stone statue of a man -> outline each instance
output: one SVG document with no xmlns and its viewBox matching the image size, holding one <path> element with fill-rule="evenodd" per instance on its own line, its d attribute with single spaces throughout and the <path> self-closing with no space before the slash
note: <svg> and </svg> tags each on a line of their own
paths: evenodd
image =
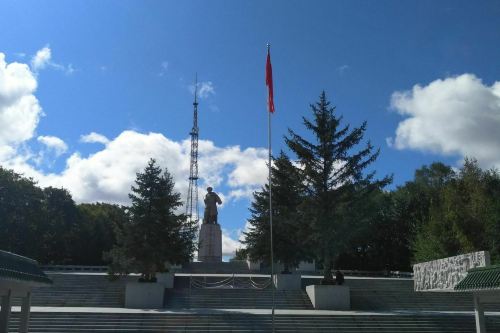
<svg viewBox="0 0 500 333">
<path fill-rule="evenodd" d="M 217 203 L 218 205 L 222 204 L 222 202 L 219 196 L 214 192 L 213 191 L 212 187 L 208 187 L 207 190 L 208 193 L 205 196 L 204 201 L 205 205 L 204 218 L 203 223 L 216 224 L 217 224 L 217 214 L 218 216 L 217 207 Z"/>
</svg>

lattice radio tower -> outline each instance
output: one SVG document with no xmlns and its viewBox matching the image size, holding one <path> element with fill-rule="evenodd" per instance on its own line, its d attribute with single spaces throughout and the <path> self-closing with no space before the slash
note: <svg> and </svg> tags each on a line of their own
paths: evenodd
<svg viewBox="0 0 500 333">
<path fill-rule="evenodd" d="M 197 90 L 197 76 L 196 74 L 193 108 L 193 125 L 192 129 L 190 133 L 191 137 L 190 169 L 188 193 L 186 207 L 186 215 L 190 221 L 198 222 L 199 218 L 198 193 L 198 139 L 199 135 L 198 120 L 198 113 Z"/>
</svg>

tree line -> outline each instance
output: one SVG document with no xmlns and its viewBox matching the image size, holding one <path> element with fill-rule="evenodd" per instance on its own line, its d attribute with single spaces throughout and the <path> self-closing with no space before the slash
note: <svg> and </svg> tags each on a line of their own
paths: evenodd
<svg viewBox="0 0 500 333">
<path fill-rule="evenodd" d="M 177 208 L 181 206 L 180 194 L 175 192 L 173 179 L 167 170 L 162 170 L 152 158 L 142 173 L 137 173 L 137 178 L 129 196 L 131 203 L 130 207 L 104 203 L 76 204 L 67 190 L 50 187 L 42 189 L 31 179 L 4 168 L 0 167 L 0 249 L 5 250 L 33 258 L 44 264 L 87 265 L 109 265 L 111 275 L 133 272 L 141 272 L 143 281 L 155 280 L 154 273 L 168 270 L 168 265 L 189 261 L 193 256 L 195 249 L 196 224 L 177 212 Z"/>
<path fill-rule="evenodd" d="M 284 274 L 303 260 L 315 260 L 324 267 L 324 283 L 332 283 L 332 268 L 368 270 L 397 270 L 410 271 L 414 263 L 480 250 L 489 250 L 495 263 L 500 261 L 500 175 L 496 169 L 482 170 L 475 159 L 466 159 L 462 169 L 456 170 L 439 162 L 415 170 L 414 179 L 390 191 L 386 187 L 392 180 L 391 175 L 378 179 L 370 166 L 377 159 L 379 152 L 368 142 L 362 143 L 367 123 L 355 128 L 342 124 L 343 119 L 331 105 L 323 91 L 318 102 L 311 106 L 312 118 L 303 118 L 307 138 L 290 129 L 285 141 L 294 159 L 283 152 L 274 157 L 272 165 L 273 237 L 275 259 L 284 265 Z M 244 247 L 237 252 L 237 257 L 270 262 L 269 186 L 265 186 L 254 194 L 250 210 L 249 229 L 245 234 Z"/>
<path fill-rule="evenodd" d="M 76 204 L 67 190 L 54 187 L 40 188 L 33 179 L 25 177 L 10 170 L 0 167 L 0 249 L 5 250 L 33 258 L 44 264 L 63 264 L 100 265 L 106 263 L 103 259 L 103 252 L 111 249 L 116 240 L 114 228 L 124 224 L 127 218 L 125 207 L 105 203 L 83 204 Z"/>
</svg>

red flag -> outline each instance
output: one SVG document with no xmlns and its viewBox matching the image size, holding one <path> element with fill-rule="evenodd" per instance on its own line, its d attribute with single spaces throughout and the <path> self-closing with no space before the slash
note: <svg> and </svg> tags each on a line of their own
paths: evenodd
<svg viewBox="0 0 500 333">
<path fill-rule="evenodd" d="M 268 88 L 268 108 L 269 112 L 274 113 L 275 109 L 274 107 L 273 94 L 273 87 L 272 70 L 270 54 L 269 46 L 268 48 L 267 58 L 266 67 L 266 85 Z"/>
</svg>

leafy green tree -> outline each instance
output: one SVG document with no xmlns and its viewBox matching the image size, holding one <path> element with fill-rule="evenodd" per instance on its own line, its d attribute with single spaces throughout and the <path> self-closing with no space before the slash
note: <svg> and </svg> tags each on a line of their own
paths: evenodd
<svg viewBox="0 0 500 333">
<path fill-rule="evenodd" d="M 76 233 L 77 239 L 74 245 L 73 258 L 74 262 L 83 265 L 100 265 L 108 263 L 103 257 L 103 253 L 111 250 L 116 241 L 115 232 L 115 228 L 121 228 L 127 222 L 128 216 L 125 211 L 125 207 L 121 207 L 113 204 L 99 203 L 94 203 L 90 204 L 81 204 L 77 206 L 80 216 L 80 222 L 77 227 Z"/>
<path fill-rule="evenodd" d="M 10 170 L 0 167 L 0 249 L 9 251 L 40 260 L 44 258 L 40 250 L 42 243 L 41 235 L 42 231 L 41 227 L 45 221 L 44 218 L 44 193 L 31 178 L 27 178 Z"/>
<path fill-rule="evenodd" d="M 411 270 L 411 240 L 412 233 L 411 224 L 404 216 L 406 203 L 394 192 L 385 192 L 379 190 L 367 195 L 363 201 L 356 203 L 358 208 L 354 210 L 354 214 L 347 217 L 352 220 L 351 224 L 357 226 L 357 231 L 353 235 L 346 251 L 341 254 L 335 265 L 346 269 L 373 270 Z"/>
<path fill-rule="evenodd" d="M 415 171 L 414 179 L 408 182 L 391 192 L 386 192 L 382 195 L 376 194 L 379 199 L 375 207 L 374 216 L 371 212 L 372 217 L 369 224 L 367 236 L 361 243 L 366 245 L 356 247 L 358 257 L 363 256 L 363 264 L 359 264 L 361 269 L 372 269 L 411 270 L 411 264 L 414 258 L 414 245 L 418 230 L 428 223 L 431 217 L 431 206 L 437 206 L 441 201 L 441 191 L 453 178 L 455 174 L 451 168 L 443 163 L 435 162 L 428 166 L 425 165 Z M 354 260 L 350 257 L 343 260 L 342 267 L 358 260 Z M 366 210 L 370 205 L 364 205 Z M 356 253 L 352 248 L 351 254 Z"/>
<path fill-rule="evenodd" d="M 302 176 L 306 186 L 306 215 L 311 224 L 311 248 L 315 249 L 318 259 L 323 263 L 324 271 L 324 277 L 322 283 L 328 284 L 333 282 L 332 270 L 334 261 L 339 254 L 345 250 L 356 227 L 352 225 L 347 217 L 354 212 L 355 203 L 364 198 L 366 194 L 385 185 L 391 181 L 390 176 L 380 180 L 374 180 L 374 172 L 364 174 L 365 169 L 376 160 L 379 154 L 378 149 L 376 152 L 369 141 L 364 148 L 354 152 L 354 148 L 362 141 L 366 128 L 366 121 L 359 127 L 351 130 L 349 126 L 341 126 L 342 117 L 337 117 L 324 91 L 316 104 L 311 105 L 313 119 L 309 120 L 304 117 L 303 122 L 306 128 L 313 133 L 314 139 L 310 141 L 291 130 L 285 140 L 288 146 L 296 155 L 300 164 Z"/>
<path fill-rule="evenodd" d="M 78 237 L 77 232 L 77 228 L 80 222 L 80 216 L 77 208 L 68 190 L 50 187 L 48 187 L 43 190 L 44 195 L 45 217 L 45 221 L 42 228 L 42 252 L 45 257 L 42 261 L 49 264 L 77 264 L 74 260 L 74 252 Z"/>
<path fill-rule="evenodd" d="M 56 264 L 75 263 L 73 259 L 73 251 L 75 243 L 75 227 L 79 221 L 79 216 L 75 204 L 67 190 L 49 187 L 41 190 L 31 178 L 27 178 L 10 170 L 0 168 L 0 243 L 3 249 L 34 258 L 45 264 Z"/>
<path fill-rule="evenodd" d="M 480 250 L 489 250 L 492 254 L 494 260 L 498 260 L 500 229 L 500 201 L 498 195 L 500 191 L 500 176 L 496 170 L 482 170 L 474 159 L 466 159 L 463 167 L 440 189 L 438 199 L 430 202 L 429 220 L 418 229 L 414 245 L 415 253 L 415 258 L 417 262 L 435 259 Z"/>
<path fill-rule="evenodd" d="M 274 259 L 284 264 L 284 273 L 289 273 L 291 268 L 297 266 L 300 261 L 308 258 L 304 237 L 308 233 L 303 231 L 309 226 L 303 222 L 299 213 L 299 207 L 303 199 L 303 194 L 302 184 L 299 172 L 286 155 L 282 151 L 279 156 L 273 160 L 272 172 L 273 224 L 273 241 Z M 245 233 L 244 243 L 251 261 L 262 260 L 270 264 L 270 232 L 269 209 L 269 188 L 267 184 L 260 191 L 254 193 L 254 198 L 250 210 L 252 215 L 249 221 L 250 226 L 249 231 Z"/>
<path fill-rule="evenodd" d="M 428 166 L 425 165 L 415 171 L 414 180 L 406 183 L 404 187 L 398 188 L 397 192 L 400 192 L 400 196 L 405 195 L 408 206 L 408 210 L 411 214 L 410 220 L 414 221 L 413 226 L 415 229 L 427 223 L 430 218 L 431 207 L 440 205 L 442 190 L 454 179 L 455 174 L 451 167 L 439 162 L 435 162 Z"/>
<path fill-rule="evenodd" d="M 111 271 L 125 272 L 136 271 L 142 273 L 142 280 L 151 281 L 155 279 L 155 272 L 166 270 L 165 262 L 180 263 L 189 260 L 192 256 L 195 248 L 194 241 L 196 226 L 189 224 L 183 214 L 177 214 L 176 210 L 183 204 L 180 200 L 180 194 L 175 192 L 173 180 L 167 169 L 163 172 L 154 159 L 151 159 L 143 172 L 138 174 L 134 185 L 129 196 L 133 204 L 129 210 L 130 219 L 118 233 L 118 246 L 111 251 L 113 262 L 110 267 Z"/>
</svg>

